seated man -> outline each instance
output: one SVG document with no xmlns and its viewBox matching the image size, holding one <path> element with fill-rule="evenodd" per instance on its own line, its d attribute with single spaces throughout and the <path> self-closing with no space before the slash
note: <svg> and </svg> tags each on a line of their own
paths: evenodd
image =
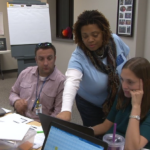
<svg viewBox="0 0 150 150">
<path fill-rule="evenodd" d="M 50 43 L 41 43 L 36 46 L 35 51 L 35 58 L 37 65 L 37 66 L 27 68 L 21 72 L 17 80 L 13 86 L 10 95 L 9 100 L 10 98 L 10 104 L 15 108 L 16 112 L 20 114 L 28 117 L 33 119 L 37 121 L 39 121 L 38 117 L 37 112 L 41 112 L 48 115 L 55 116 L 60 112 L 62 104 L 62 95 L 64 87 L 65 76 L 57 69 L 55 65 L 56 55 L 56 50 L 54 46 Z"/>
</svg>

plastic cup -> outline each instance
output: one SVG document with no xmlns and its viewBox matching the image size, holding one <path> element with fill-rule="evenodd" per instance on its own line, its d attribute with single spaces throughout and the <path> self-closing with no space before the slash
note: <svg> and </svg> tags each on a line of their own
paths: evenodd
<svg viewBox="0 0 150 150">
<path fill-rule="evenodd" d="M 113 143 L 113 134 L 107 134 L 103 136 L 103 142 L 104 140 L 107 144 L 108 142 L 108 150 L 123 150 L 124 148 L 124 146 L 125 140 L 123 136 L 116 134 L 115 136 L 115 140 Z"/>
</svg>

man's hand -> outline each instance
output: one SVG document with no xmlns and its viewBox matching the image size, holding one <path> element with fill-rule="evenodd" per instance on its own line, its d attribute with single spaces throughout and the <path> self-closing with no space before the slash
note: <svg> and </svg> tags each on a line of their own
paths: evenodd
<svg viewBox="0 0 150 150">
<path fill-rule="evenodd" d="M 63 120 L 68 121 L 72 120 L 71 119 L 71 112 L 67 111 L 62 111 L 64 112 L 60 112 L 56 117 Z"/>
<path fill-rule="evenodd" d="M 15 110 L 16 108 L 17 113 L 22 114 L 20 115 L 25 115 L 25 111 L 27 110 L 27 104 L 26 100 L 22 99 L 20 99 L 16 101 L 14 105 Z"/>
</svg>

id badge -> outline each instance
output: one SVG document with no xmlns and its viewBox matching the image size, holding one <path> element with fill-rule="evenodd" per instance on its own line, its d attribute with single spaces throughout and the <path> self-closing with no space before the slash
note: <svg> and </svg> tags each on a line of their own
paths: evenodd
<svg viewBox="0 0 150 150">
<path fill-rule="evenodd" d="M 36 106 L 36 110 L 35 111 L 37 116 L 39 114 L 37 113 L 42 113 L 42 104 L 37 104 Z"/>
</svg>

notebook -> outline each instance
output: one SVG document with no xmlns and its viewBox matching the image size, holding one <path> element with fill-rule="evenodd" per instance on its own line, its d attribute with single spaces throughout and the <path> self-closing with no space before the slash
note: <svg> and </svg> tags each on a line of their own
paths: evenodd
<svg viewBox="0 0 150 150">
<path fill-rule="evenodd" d="M 71 128 L 84 133 L 89 135 L 94 136 L 94 133 L 92 129 L 87 127 L 83 126 L 73 123 L 66 121 L 53 117 L 40 113 L 39 114 L 38 113 L 39 117 L 43 130 L 45 135 L 47 135 L 48 130 L 49 132 L 49 127 L 51 123 L 51 122 L 55 122 Z"/>
<path fill-rule="evenodd" d="M 49 128 L 49 130 L 47 134 L 43 145 L 42 150 L 107 150 L 108 146 L 108 144 L 100 140 L 89 135 L 85 134 L 73 129 L 68 127 L 61 124 L 55 123 L 56 122 L 51 122 Z"/>
</svg>

